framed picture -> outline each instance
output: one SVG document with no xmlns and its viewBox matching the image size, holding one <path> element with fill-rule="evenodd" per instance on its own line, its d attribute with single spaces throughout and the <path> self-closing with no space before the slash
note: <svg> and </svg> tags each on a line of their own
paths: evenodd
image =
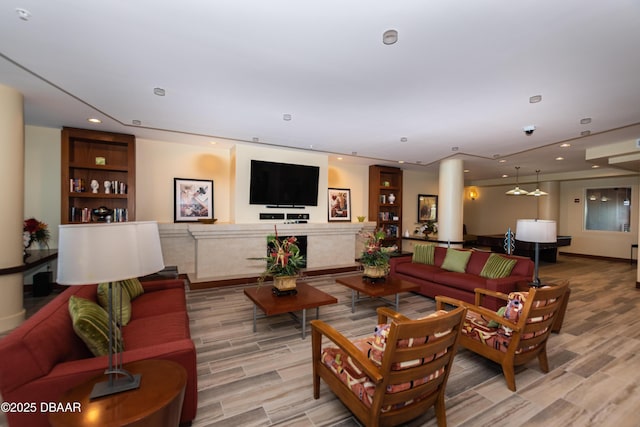
<svg viewBox="0 0 640 427">
<path fill-rule="evenodd" d="M 203 219 L 213 219 L 213 180 L 208 180 L 192 179 L 174 178 L 174 222 L 194 222 Z"/>
<path fill-rule="evenodd" d="M 438 195 L 432 195 L 418 194 L 418 213 L 417 217 L 419 222 L 433 221 L 437 222 L 438 219 L 437 214 Z"/>
<path fill-rule="evenodd" d="M 351 213 L 350 190 L 351 189 L 328 188 L 328 221 L 351 221 Z"/>
</svg>

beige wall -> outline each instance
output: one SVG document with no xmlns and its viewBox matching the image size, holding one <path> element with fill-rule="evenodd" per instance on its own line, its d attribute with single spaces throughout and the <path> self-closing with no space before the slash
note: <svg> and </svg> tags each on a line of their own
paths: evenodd
<svg viewBox="0 0 640 427">
<path fill-rule="evenodd" d="M 564 181 L 559 183 L 545 186 L 541 182 L 541 189 L 549 192 L 549 196 L 534 197 L 526 196 L 508 196 L 503 194 L 513 186 L 474 187 L 478 193 L 478 199 L 471 201 L 466 188 L 464 207 L 465 216 L 464 220 L 470 234 L 504 234 L 509 226 L 515 232 L 516 220 L 523 218 L 535 218 L 539 211 L 542 219 L 556 219 L 558 223 L 558 234 L 572 236 L 572 246 L 560 248 L 562 252 L 619 258 L 628 258 L 630 254 L 630 244 L 638 242 L 639 219 L 638 214 L 639 200 L 638 185 L 640 177 L 634 176 Z M 618 186 L 632 186 L 631 232 L 614 232 L 585 230 L 583 225 L 584 209 L 584 196 L 587 188 L 612 187 Z M 557 218 L 545 217 L 557 213 Z"/>
<path fill-rule="evenodd" d="M 257 214 L 262 208 L 248 206 L 248 182 L 247 155 L 239 163 L 235 158 L 235 153 L 212 146 L 197 146 L 139 139 L 137 143 L 137 219 L 173 223 L 173 177 L 208 179 L 214 180 L 214 215 L 221 222 L 231 222 L 239 214 L 247 222 L 257 222 Z M 564 181 L 560 183 L 558 233 L 573 236 L 572 246 L 562 250 L 582 254 L 628 258 L 631 244 L 638 241 L 639 217 L 638 219 L 639 177 L 626 177 Z M 52 234 L 51 247 L 56 247 L 58 225 L 60 221 L 60 129 L 25 126 L 25 216 L 33 216 L 49 224 Z M 465 191 L 464 222 L 471 234 L 503 234 L 509 226 L 514 229 L 517 218 L 535 218 L 539 198 L 504 196 L 510 186 L 487 187 L 476 187 L 479 195 L 476 201 L 469 200 Z M 290 150 L 266 149 L 256 152 L 254 147 L 243 146 L 242 152 L 260 153 L 261 158 L 300 162 L 310 161 L 322 165 L 321 182 L 327 182 L 326 187 L 351 188 L 352 217 L 368 214 L 368 166 L 356 165 L 334 161 L 329 163 L 325 155 Z M 633 185 L 631 233 L 584 231 L 582 225 L 584 188 L 621 186 Z M 403 194 L 403 232 L 407 229 L 412 232 L 417 219 L 417 194 L 438 194 L 438 174 L 405 170 Z M 313 222 L 327 221 L 326 204 L 326 192 L 321 184 L 319 192 L 319 206 L 313 210 Z M 234 204 L 235 194 L 239 194 L 238 201 Z M 582 202 L 575 204 L 574 198 L 579 198 Z"/>
</svg>

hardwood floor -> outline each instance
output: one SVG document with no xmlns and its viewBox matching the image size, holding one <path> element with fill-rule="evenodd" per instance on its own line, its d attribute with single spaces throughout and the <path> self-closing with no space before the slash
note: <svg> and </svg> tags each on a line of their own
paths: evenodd
<svg viewBox="0 0 640 427">
<path fill-rule="evenodd" d="M 457 354 L 447 388 L 447 417 L 449 426 L 479 427 L 484 426 L 617 426 L 637 426 L 638 389 L 640 385 L 640 290 L 635 289 L 636 267 L 626 263 L 565 256 L 560 255 L 557 263 L 541 265 L 540 276 L 544 282 L 567 278 L 571 281 L 572 293 L 561 334 L 553 334 L 548 345 L 550 372 L 544 375 L 535 361 L 518 370 L 516 376 L 518 391 L 513 393 L 508 390 L 499 367 L 463 349 Z M 188 297 L 192 335 L 198 350 L 199 385 L 199 407 L 194 426 L 355 426 L 359 424 L 323 384 L 319 401 L 313 399 L 312 390 L 310 336 L 302 341 L 298 321 L 287 314 L 259 319 L 256 333 L 252 333 L 252 304 L 243 294 L 243 285 L 230 288 L 190 291 Z M 355 313 L 351 313 L 349 289 L 335 283 L 335 275 L 308 278 L 308 283 L 338 298 L 338 304 L 320 308 L 320 317 L 351 338 L 370 335 L 376 322 L 375 309 L 381 302 L 374 300 L 357 303 Z M 408 293 L 401 296 L 400 311 L 411 318 L 434 311 L 434 300 Z M 436 426 L 433 409 L 409 426 Z"/>
</svg>

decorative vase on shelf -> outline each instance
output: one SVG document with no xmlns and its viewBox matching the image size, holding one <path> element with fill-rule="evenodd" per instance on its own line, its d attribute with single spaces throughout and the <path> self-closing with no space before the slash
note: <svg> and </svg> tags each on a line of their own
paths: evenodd
<svg viewBox="0 0 640 427">
<path fill-rule="evenodd" d="M 388 200 L 390 204 L 393 204 L 396 198 L 394 194 L 392 192 L 390 195 L 389 193 Z"/>
</svg>

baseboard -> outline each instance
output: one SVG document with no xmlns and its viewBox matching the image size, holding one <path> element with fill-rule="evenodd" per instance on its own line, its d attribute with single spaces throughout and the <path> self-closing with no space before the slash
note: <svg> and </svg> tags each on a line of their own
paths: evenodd
<svg viewBox="0 0 640 427">
<path fill-rule="evenodd" d="M 621 262 L 628 263 L 630 262 L 629 258 L 608 257 L 604 256 L 584 254 L 573 253 L 567 252 L 559 252 L 559 255 L 563 255 L 565 256 L 585 258 L 603 260 L 615 262 Z"/>
</svg>

